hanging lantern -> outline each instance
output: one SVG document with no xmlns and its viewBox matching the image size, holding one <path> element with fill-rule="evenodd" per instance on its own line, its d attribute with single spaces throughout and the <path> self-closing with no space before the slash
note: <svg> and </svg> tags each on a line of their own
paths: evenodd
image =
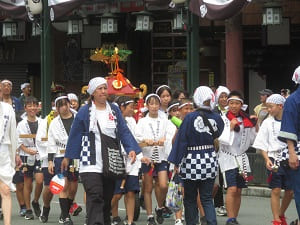
<svg viewBox="0 0 300 225">
<path fill-rule="evenodd" d="M 110 13 L 104 13 L 101 17 L 101 22 L 100 33 L 117 33 L 118 31 L 117 17 L 114 14 Z"/>
<path fill-rule="evenodd" d="M 8 19 L 6 20 L 2 23 L 2 37 L 9 37 L 16 36 L 17 34 L 17 23 L 11 20 Z"/>
<path fill-rule="evenodd" d="M 153 27 L 153 21 L 152 14 L 146 11 L 140 11 L 142 12 L 133 13 L 133 15 L 136 15 L 136 31 L 152 31 Z"/>
<path fill-rule="evenodd" d="M 32 36 L 39 36 L 41 32 L 39 24 L 35 23 L 32 23 Z"/>
<path fill-rule="evenodd" d="M 68 35 L 71 35 L 81 33 L 83 32 L 83 22 L 81 18 L 73 18 L 69 20 L 68 21 Z"/>
<path fill-rule="evenodd" d="M 266 3 L 264 6 L 263 17 L 263 21 L 262 25 L 277 25 L 282 23 L 282 9 L 281 4 L 272 2 L 273 3 Z"/>
</svg>

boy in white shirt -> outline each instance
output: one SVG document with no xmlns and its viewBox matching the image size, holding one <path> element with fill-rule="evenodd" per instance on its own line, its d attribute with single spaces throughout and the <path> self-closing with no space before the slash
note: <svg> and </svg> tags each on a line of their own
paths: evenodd
<svg viewBox="0 0 300 225">
<path fill-rule="evenodd" d="M 268 111 L 271 116 L 265 119 L 262 124 L 256 137 L 253 147 L 260 150 L 265 160 L 266 166 L 269 177 L 269 186 L 272 190 L 271 195 L 271 206 L 274 220 L 272 222 L 273 225 L 287 225 L 286 219 L 284 214 L 290 203 L 293 197 L 293 193 L 291 184 L 288 179 L 285 167 L 280 166 L 280 161 L 287 160 L 288 153 L 287 144 L 283 142 L 279 141 L 278 136 L 280 129 L 284 103 L 285 103 L 285 98 L 279 94 L 274 94 L 270 96 L 266 100 Z M 286 190 L 280 206 L 280 197 L 281 189 Z"/>
</svg>

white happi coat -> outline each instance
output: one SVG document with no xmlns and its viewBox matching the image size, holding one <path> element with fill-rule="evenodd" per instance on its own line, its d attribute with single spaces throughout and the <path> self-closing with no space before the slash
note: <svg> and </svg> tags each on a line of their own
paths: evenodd
<svg viewBox="0 0 300 225">
<path fill-rule="evenodd" d="M 225 171 L 237 168 L 241 168 L 242 170 L 245 165 L 247 172 L 251 172 L 248 156 L 245 153 L 254 141 L 256 134 L 255 127 L 249 128 L 244 128 L 243 124 L 240 125 L 240 132 L 230 131 L 230 121 L 225 115 L 221 115 L 224 122 L 224 129 L 220 137 L 218 138 L 219 142 L 219 157 L 218 161 L 220 166 L 221 172 L 225 172 Z M 238 121 L 242 122 L 242 118 L 238 117 Z"/>
<path fill-rule="evenodd" d="M 41 163 L 42 168 L 47 167 L 48 167 L 48 153 L 47 151 L 48 141 L 43 140 L 41 139 L 46 138 L 48 137 L 47 126 L 47 116 L 46 118 L 42 120 L 39 124 L 36 137 L 36 146 L 39 153 L 42 164 Z"/>
<path fill-rule="evenodd" d="M 55 155 L 55 157 L 64 157 L 64 155 L 65 153 L 61 151 L 66 149 L 67 142 L 68 140 L 68 136 L 67 132 L 64 127 L 61 117 L 58 115 L 57 117 L 53 119 L 53 120 L 50 124 L 48 132 L 48 141 L 47 154 L 52 153 L 56 154 Z M 75 118 L 76 113 L 72 111 L 72 112 Z"/>
<path fill-rule="evenodd" d="M 278 133 L 279 135 L 281 125 L 281 121 L 275 120 L 274 117 L 267 117 L 269 118 L 265 119 L 261 125 L 254 142 L 253 147 L 257 149 L 265 151 L 268 153 L 268 157 L 270 157 L 274 159 L 279 161 L 284 160 L 288 158 L 288 152 L 287 145 L 285 142 L 281 142 L 278 138 Z"/>
<path fill-rule="evenodd" d="M 15 191 L 15 187 L 12 182 L 12 179 L 15 173 L 15 154 L 17 146 L 16 124 L 15 113 L 11 105 L 0 101 L 0 180 L 4 183 L 9 186 L 12 191 Z"/>
<path fill-rule="evenodd" d="M 20 135 L 28 134 L 32 134 L 28 123 L 27 117 L 24 118 L 26 119 L 24 119 L 18 123 L 17 128 L 18 145 L 17 148 L 19 148 L 20 152 L 20 155 L 25 156 L 33 156 L 29 154 L 24 152 L 21 148 L 22 143 L 25 147 L 35 150 L 37 150 L 36 145 L 33 138 L 20 138 Z M 38 118 L 37 119 L 38 123 L 38 127 L 40 126 L 42 119 Z M 40 158 L 39 153 L 32 157 L 35 157 L 38 161 Z"/>
<path fill-rule="evenodd" d="M 140 143 L 144 140 L 146 139 L 150 139 L 156 141 L 160 139 L 165 137 L 165 141 L 163 146 L 158 146 L 158 162 L 165 161 L 167 161 L 167 159 L 170 153 L 172 146 L 172 140 L 174 135 L 176 131 L 176 127 L 166 118 L 161 117 L 159 116 L 156 118 L 151 118 L 147 113 L 146 117 L 140 119 L 137 124 L 135 132 L 135 137 L 138 143 Z M 152 159 L 154 147 L 152 146 L 148 146 L 142 148 L 143 155 Z"/>
</svg>

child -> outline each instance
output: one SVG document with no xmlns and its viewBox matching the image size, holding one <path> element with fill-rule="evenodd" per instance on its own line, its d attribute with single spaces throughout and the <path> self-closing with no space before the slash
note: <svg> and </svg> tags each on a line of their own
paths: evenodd
<svg viewBox="0 0 300 225">
<path fill-rule="evenodd" d="M 48 132 L 48 145 L 47 149 L 48 155 L 48 169 L 49 173 L 53 175 L 62 173 L 61 168 L 61 163 L 63 159 L 68 138 L 72 123 L 76 114 L 76 112 L 70 109 L 70 103 L 68 97 L 64 94 L 60 94 L 55 100 L 55 105 L 58 115 L 50 124 Z M 69 170 L 63 172 L 65 179 L 65 184 L 64 189 L 60 192 L 59 197 L 59 201 L 61 210 L 61 214 L 60 223 L 68 225 L 72 225 L 73 223 L 70 218 L 69 211 L 73 203 L 76 194 L 78 182 L 78 164 L 76 164 L 76 161 L 72 160 L 69 165 Z"/>
<path fill-rule="evenodd" d="M 53 176 L 53 175 L 49 173 L 48 168 L 48 154 L 47 150 L 48 142 L 48 131 L 50 124 L 52 121 L 57 115 L 58 114 L 55 108 L 56 107 L 53 107 L 51 112 L 47 115 L 45 119 L 43 119 L 38 128 L 36 138 L 36 144 L 38 151 L 40 155 L 41 163 L 42 170 L 44 178 L 43 199 L 43 208 L 40 216 L 39 219 L 42 223 L 46 223 L 48 220 L 48 218 L 50 210 L 50 203 L 53 197 L 53 195 L 49 188 L 50 182 Z M 53 106 L 54 104 L 54 98 L 53 100 Z"/>
<path fill-rule="evenodd" d="M 272 190 L 271 195 L 271 207 L 273 215 L 272 225 L 287 225 L 286 219 L 284 214 L 290 203 L 293 197 L 293 193 L 291 185 L 287 178 L 286 170 L 280 165 L 280 161 L 285 160 L 288 152 L 287 145 L 286 143 L 280 141 L 277 137 L 280 131 L 283 108 L 285 102 L 285 98 L 279 94 L 273 94 L 267 98 L 266 102 L 268 110 L 270 117 L 266 118 L 261 125 L 258 133 L 254 142 L 253 147 L 259 149 L 264 157 L 269 176 L 269 186 Z M 280 204 L 280 199 L 281 189 L 285 189 L 285 193 L 281 205 Z"/>
<path fill-rule="evenodd" d="M 175 99 L 175 100 L 170 101 L 168 105 L 167 111 L 168 117 L 168 119 L 170 119 L 174 116 L 180 119 L 179 104 L 180 104 L 178 100 Z"/>
<path fill-rule="evenodd" d="M 79 109 L 79 101 L 77 95 L 73 93 L 70 93 L 67 95 L 70 102 L 70 104 L 71 108 L 75 110 L 76 111 L 80 110 Z"/>
<path fill-rule="evenodd" d="M 194 111 L 194 105 L 192 99 L 185 98 L 180 100 L 180 103 L 178 108 L 180 113 L 180 119 L 183 120 L 184 120 L 185 116 L 189 113 Z"/>
<path fill-rule="evenodd" d="M 249 117 L 242 109 L 244 101 L 242 95 L 237 91 L 231 91 L 227 99 L 228 105 L 228 112 L 222 116 L 225 125 L 223 133 L 219 138 L 219 163 L 222 174 L 223 172 L 225 187 L 227 187 L 226 202 L 226 206 L 228 218 L 226 225 L 234 225 L 239 224 L 236 219 L 239 212 L 241 201 L 241 195 L 242 189 L 247 187 L 246 183 L 248 179 L 247 175 L 250 170 L 249 161 L 246 152 L 255 139 L 256 131 L 256 121 L 253 116 Z"/>
<path fill-rule="evenodd" d="M 218 174 L 215 180 L 214 189 L 213 188 L 214 203 L 216 210 L 217 217 L 218 216 L 226 216 L 227 214 L 226 208 L 224 205 L 223 188 L 224 184 L 223 177 L 221 174 L 220 170 L 218 170 Z M 224 86 L 219 86 L 216 90 L 215 95 L 216 105 L 214 109 L 214 111 L 221 115 L 226 114 L 228 109 L 227 104 L 227 102 L 228 96 L 230 92 L 228 88 Z"/>
<path fill-rule="evenodd" d="M 161 103 L 159 111 L 159 116 L 164 115 L 166 115 L 167 111 L 168 105 L 172 98 L 172 95 L 170 87 L 166 85 L 160 85 L 156 90 L 156 94 L 160 97 Z"/>
<path fill-rule="evenodd" d="M 32 190 L 33 174 L 35 174 L 35 182 L 36 180 L 34 199 L 32 202 L 32 206 L 34 210 L 35 215 L 39 218 L 41 212 L 39 203 L 38 202 L 40 196 L 43 188 L 43 174 L 41 168 L 41 163 L 39 154 L 36 147 L 36 141 L 35 136 L 37 132 L 38 127 L 42 119 L 37 118 L 36 115 L 38 111 L 38 100 L 34 97 L 30 96 L 25 98 L 25 106 L 24 106 L 27 116 L 21 121 L 19 123 L 17 127 L 18 145 L 20 152 L 21 158 L 23 162 L 24 184 L 24 197 L 26 208 L 25 219 L 30 220 L 35 219 L 30 205 L 31 194 Z M 24 137 L 27 135 L 32 135 L 32 137 Z"/>
<path fill-rule="evenodd" d="M 220 135 L 224 127 L 224 123 L 219 115 L 211 111 L 210 104 L 213 94 L 210 88 L 205 86 L 199 86 L 194 93 L 194 100 L 199 109 L 186 115 L 180 127 L 174 144 L 171 152 L 167 160 L 176 166 L 175 171 L 180 165 L 180 174 L 184 182 L 184 203 L 186 224 L 189 225 L 199 224 L 199 219 L 197 205 L 197 196 L 199 192 L 206 216 L 207 223 L 210 225 L 215 225 L 217 224 L 215 212 L 213 205 L 212 192 L 214 181 L 217 171 L 217 161 L 214 146 L 214 139 Z"/>
<path fill-rule="evenodd" d="M 130 159 L 126 158 L 127 166 L 126 170 L 127 174 L 126 180 L 117 180 L 115 186 L 115 190 L 111 206 L 113 221 L 112 219 L 112 224 L 116 225 L 122 223 L 120 218 L 118 215 L 118 202 L 121 198 L 124 193 L 125 195 L 125 201 L 127 217 L 127 224 L 132 225 L 134 224 L 133 220 L 134 216 L 135 202 L 135 194 L 139 192 L 140 189 L 139 184 L 139 180 L 138 173 L 141 166 L 141 161 L 147 164 L 151 163 L 148 158 L 143 158 L 143 154 L 141 153 L 136 156 L 136 160 L 133 165 Z M 130 97 L 126 96 L 122 96 L 117 99 L 117 103 L 121 110 L 122 114 L 126 121 L 129 129 L 134 136 L 134 132 L 136 125 L 136 123 L 133 117 L 134 111 L 134 101 Z M 125 182 L 125 185 L 122 185 L 122 182 Z"/>
<path fill-rule="evenodd" d="M 168 187 L 167 185 L 168 179 L 168 173 L 167 175 L 168 167 L 167 158 L 171 149 L 172 141 L 176 128 L 167 118 L 160 117 L 158 112 L 161 106 L 160 97 L 156 94 L 150 94 L 145 98 L 146 105 L 149 111 L 147 115 L 139 120 L 135 132 L 135 136 L 142 149 L 143 155 L 146 157 L 151 158 L 151 165 L 142 164 L 142 171 L 144 175 L 145 192 L 144 195 L 145 205 L 148 217 L 148 225 L 156 225 L 152 211 L 152 201 L 151 197 L 153 184 L 153 174 L 156 173 L 157 177 L 154 182 L 158 184 L 156 191 L 156 195 L 158 207 L 156 209 L 156 219 L 159 224 L 163 223 L 163 209 Z"/>
</svg>

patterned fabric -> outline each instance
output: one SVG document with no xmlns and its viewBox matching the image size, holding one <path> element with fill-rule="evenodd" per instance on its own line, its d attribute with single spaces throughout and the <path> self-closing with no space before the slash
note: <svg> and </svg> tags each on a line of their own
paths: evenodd
<svg viewBox="0 0 300 225">
<path fill-rule="evenodd" d="M 284 105 L 284 104 L 286 100 L 282 95 L 278 94 L 273 94 L 266 99 L 266 103 L 272 103 L 276 104 L 280 105 L 278 104 Z"/>
<path fill-rule="evenodd" d="M 196 151 L 188 152 L 187 156 L 183 158 L 181 168 L 180 168 L 182 179 L 199 180 L 205 180 L 211 178 L 215 178 L 218 170 L 217 159 L 216 154 L 214 150 L 210 151 L 209 151 L 199 150 L 201 151 Z"/>
<path fill-rule="evenodd" d="M 81 161 L 83 165 L 91 165 L 90 154 L 90 144 L 89 137 L 87 136 L 82 136 L 82 145 L 81 143 L 82 149 L 80 157 L 80 161 Z"/>
</svg>

